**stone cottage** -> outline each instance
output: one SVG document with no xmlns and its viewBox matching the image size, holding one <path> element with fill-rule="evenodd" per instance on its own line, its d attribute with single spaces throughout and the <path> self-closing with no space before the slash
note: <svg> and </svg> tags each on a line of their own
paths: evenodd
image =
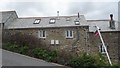
<svg viewBox="0 0 120 68">
<path fill-rule="evenodd" d="M 107 19 L 109 20 L 86 20 L 84 16 L 85 15 L 79 15 L 79 13 L 75 16 L 60 16 L 42 17 L 33 17 L 19 18 L 16 13 L 15 11 L 2 11 L 1 13 L 0 11 L 1 16 L 2 17 L 0 17 L 2 21 L 0 22 L 1 28 L 7 30 L 11 31 L 11 33 L 15 33 L 16 31 L 29 34 L 30 35 L 32 35 L 40 39 L 44 44 L 45 45 L 52 47 L 52 48 L 65 49 L 69 51 L 71 51 L 74 49 L 76 49 L 79 53 L 83 52 L 92 53 L 97 53 L 99 52 L 103 54 L 105 53 L 105 51 L 99 38 L 96 38 L 94 35 L 95 30 L 96 30 L 94 26 L 98 26 L 99 27 L 104 40 L 105 44 L 107 47 L 109 53 L 112 60 L 113 61 L 118 62 L 120 59 L 119 53 L 119 49 L 120 45 L 118 44 L 119 40 L 118 41 L 118 36 L 120 33 L 120 32 L 118 29 L 118 22 L 113 20 L 113 16 L 111 13 L 110 18 Z"/>
</svg>

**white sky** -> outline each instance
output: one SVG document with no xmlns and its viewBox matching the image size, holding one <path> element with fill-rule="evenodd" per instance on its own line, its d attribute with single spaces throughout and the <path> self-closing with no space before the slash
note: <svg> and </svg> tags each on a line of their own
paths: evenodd
<svg viewBox="0 0 120 68">
<path fill-rule="evenodd" d="M 60 15 L 77 15 L 78 12 L 83 15 L 85 15 L 86 19 L 109 19 L 109 15 L 110 13 L 114 14 L 114 19 L 116 19 L 117 21 L 118 15 L 118 0 L 100 0 L 98 3 L 98 0 L 19 0 L 21 1 L 13 0 L 0 0 L 1 1 L 0 4 L 0 10 L 2 11 L 15 10 L 17 13 L 19 17 L 24 17 L 35 16 L 33 17 L 37 16 L 41 17 L 42 16 L 55 16 L 57 15 L 57 11 L 61 12 L 60 13 Z M 92 2 L 89 2 L 90 1 Z"/>
</svg>

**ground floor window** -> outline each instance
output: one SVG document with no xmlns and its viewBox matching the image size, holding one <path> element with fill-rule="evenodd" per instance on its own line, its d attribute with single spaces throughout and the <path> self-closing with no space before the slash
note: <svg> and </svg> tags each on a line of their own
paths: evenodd
<svg viewBox="0 0 120 68">
<path fill-rule="evenodd" d="M 105 49 L 102 44 L 101 46 L 100 44 L 99 48 L 99 52 L 103 54 L 105 53 Z M 106 48 L 107 48 L 107 47 L 106 46 Z"/>
</svg>

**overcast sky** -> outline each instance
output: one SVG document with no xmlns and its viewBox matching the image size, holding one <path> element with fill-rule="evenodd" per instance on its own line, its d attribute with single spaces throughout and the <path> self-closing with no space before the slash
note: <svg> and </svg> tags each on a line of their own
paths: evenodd
<svg viewBox="0 0 120 68">
<path fill-rule="evenodd" d="M 27 17 L 32 16 L 37 17 L 35 16 L 39 17 L 38 16 L 40 17 L 43 16 L 41 17 L 46 16 L 55 16 L 57 15 L 57 11 L 61 12 L 60 13 L 60 15 L 64 16 L 69 15 L 77 15 L 78 12 L 83 15 L 85 15 L 86 19 L 109 19 L 109 15 L 110 13 L 114 14 L 114 19 L 116 19 L 117 21 L 118 15 L 118 3 L 117 1 L 119 0 L 115 0 L 113 3 L 112 0 L 108 2 L 108 0 L 105 1 L 107 2 L 98 2 L 95 0 L 91 0 L 91 2 L 89 2 L 86 0 L 81 1 L 73 0 L 75 1 L 67 0 L 43 0 L 34 2 L 30 0 L 28 1 L 21 0 L 20 2 L 19 2 L 15 0 L 11 0 L 11 2 L 8 2 L 8 0 L 1 0 L 4 2 L 0 2 L 0 9 L 1 11 L 10 10 L 15 10 L 17 13 L 19 17 Z"/>
</svg>

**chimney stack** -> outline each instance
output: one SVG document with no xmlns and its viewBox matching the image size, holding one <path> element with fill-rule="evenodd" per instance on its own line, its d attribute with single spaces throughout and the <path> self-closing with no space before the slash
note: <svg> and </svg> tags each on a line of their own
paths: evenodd
<svg viewBox="0 0 120 68">
<path fill-rule="evenodd" d="M 112 29 L 115 29 L 115 21 L 113 19 L 113 14 L 110 14 L 110 23 L 109 21 L 110 26 L 108 26 Z"/>
<path fill-rule="evenodd" d="M 57 11 L 57 19 L 59 19 L 59 11 Z"/>
<path fill-rule="evenodd" d="M 113 14 L 110 14 L 110 19 L 113 20 Z"/>
<path fill-rule="evenodd" d="M 79 11 L 78 13 L 78 19 L 79 17 Z"/>
</svg>

